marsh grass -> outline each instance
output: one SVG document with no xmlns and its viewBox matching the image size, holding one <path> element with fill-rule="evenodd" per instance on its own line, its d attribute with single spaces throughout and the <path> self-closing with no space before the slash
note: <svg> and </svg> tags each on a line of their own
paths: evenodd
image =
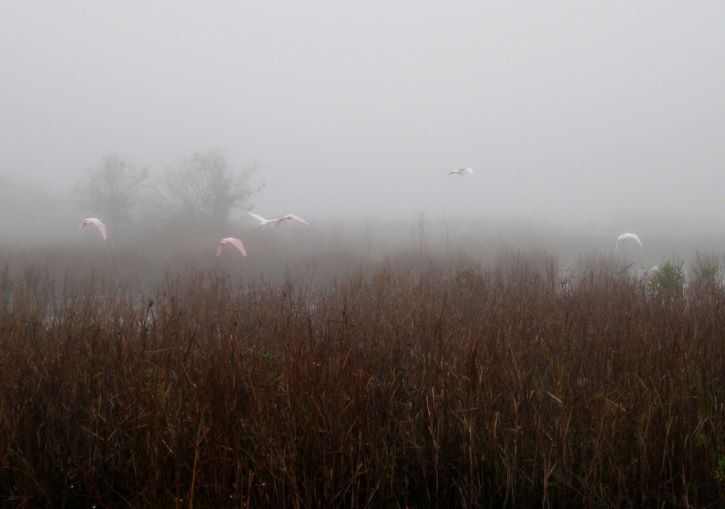
<svg viewBox="0 0 725 509">
<path fill-rule="evenodd" d="M 70 276 L 58 281 L 42 270 L 0 274 L 0 499 L 8 507 L 658 507 L 715 507 L 725 496 L 725 381 L 725 294 L 719 285 L 696 285 L 667 299 L 656 298 L 643 282 L 604 262 L 583 267 L 564 284 L 550 260 L 519 255 L 502 258 L 490 268 L 459 264 L 408 271 L 390 267 L 348 276 L 316 288 L 287 279 L 270 283 L 244 281 L 213 270 L 168 275 L 152 294 L 140 296 L 131 285 L 97 277 Z"/>
</svg>

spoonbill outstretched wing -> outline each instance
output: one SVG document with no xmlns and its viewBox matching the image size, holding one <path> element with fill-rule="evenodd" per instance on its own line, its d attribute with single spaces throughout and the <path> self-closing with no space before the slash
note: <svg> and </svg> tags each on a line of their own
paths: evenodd
<svg viewBox="0 0 725 509">
<path fill-rule="evenodd" d="M 643 249 L 643 245 L 638 235 L 634 233 L 623 233 L 617 237 L 615 244 L 615 252 L 619 249 L 620 244 L 626 240 L 634 240 Z"/>
<path fill-rule="evenodd" d="M 276 219 L 274 223 L 275 228 L 280 225 L 280 224 L 286 220 L 291 220 L 296 221 L 302 223 L 306 225 L 310 225 L 309 224 L 306 220 L 301 217 L 294 214 L 286 214 L 280 218 Z"/>
<path fill-rule="evenodd" d="M 92 218 L 87 218 L 83 220 L 79 228 L 80 231 L 82 231 L 86 225 L 92 225 L 96 227 L 99 231 L 104 240 L 107 240 L 107 233 L 105 224 L 99 219 L 94 217 L 90 217 Z"/>
<path fill-rule="evenodd" d="M 237 238 L 231 237 L 227 237 L 229 238 L 224 238 L 219 242 L 217 250 L 217 256 L 221 255 L 226 245 L 230 244 L 237 248 L 243 256 L 247 256 L 246 250 L 241 240 Z"/>
<path fill-rule="evenodd" d="M 469 167 L 465 167 L 455 170 L 450 170 L 448 174 L 449 176 L 452 175 L 456 175 L 460 176 L 471 175 L 475 172 L 474 171 L 473 169 Z"/>
</svg>

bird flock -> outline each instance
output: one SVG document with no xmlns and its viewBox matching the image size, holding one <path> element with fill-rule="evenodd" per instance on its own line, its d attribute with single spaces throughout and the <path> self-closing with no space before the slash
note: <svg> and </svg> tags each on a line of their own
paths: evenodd
<svg viewBox="0 0 725 509">
<path fill-rule="evenodd" d="M 258 214 L 248 212 L 246 213 L 258 222 L 257 228 L 262 229 L 267 227 L 276 228 L 285 221 L 294 221 L 309 226 L 308 222 L 300 216 L 290 213 L 277 218 L 266 218 Z M 221 256 L 224 250 L 227 245 L 232 245 L 240 252 L 242 256 L 247 256 L 247 252 L 243 243 L 239 238 L 233 237 L 227 237 L 220 240 L 217 247 L 216 256 Z M 104 240 L 108 241 L 108 235 L 106 225 L 98 217 L 90 217 L 82 220 L 79 229 L 81 231 L 88 225 L 92 225 L 97 229 Z M 615 251 L 618 251 L 621 245 L 626 241 L 632 241 L 639 245 L 643 249 L 643 244 L 638 234 L 626 232 L 619 235 L 615 242 Z M 474 170 L 470 166 L 448 171 L 448 176 L 458 176 L 462 177 L 474 174 Z"/>
<path fill-rule="evenodd" d="M 278 218 L 272 219 L 267 219 L 259 215 L 248 212 L 248 214 L 255 218 L 259 223 L 258 229 L 267 226 L 274 228 L 278 227 L 281 223 L 287 220 L 297 221 L 306 225 L 310 225 L 307 221 L 298 215 L 292 214 L 287 214 Z M 233 237 L 222 238 L 217 247 L 216 255 L 221 256 L 224 251 L 225 246 L 232 245 L 240 252 L 242 256 L 247 256 L 247 252 L 243 243 L 239 238 Z M 108 241 L 107 229 L 102 220 L 96 217 L 90 217 L 82 220 L 79 229 L 81 231 L 88 225 L 92 225 L 97 229 L 104 240 Z"/>
</svg>

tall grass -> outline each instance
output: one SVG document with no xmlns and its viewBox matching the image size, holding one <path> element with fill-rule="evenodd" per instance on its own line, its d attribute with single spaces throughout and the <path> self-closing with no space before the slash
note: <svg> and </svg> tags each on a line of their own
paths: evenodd
<svg viewBox="0 0 725 509">
<path fill-rule="evenodd" d="M 564 285 L 552 263 L 514 257 L 491 268 L 433 266 L 419 273 L 384 268 L 372 274 L 353 275 L 319 288 L 289 282 L 247 283 L 213 270 L 169 275 L 152 296 L 139 297 L 132 287 L 95 277 L 56 279 L 40 270 L 0 274 L 0 498 L 7 507 L 693 507 L 716 506 L 725 496 L 725 293 L 719 285 L 698 285 L 665 298 L 625 272 L 602 264 L 591 266 Z"/>
</svg>

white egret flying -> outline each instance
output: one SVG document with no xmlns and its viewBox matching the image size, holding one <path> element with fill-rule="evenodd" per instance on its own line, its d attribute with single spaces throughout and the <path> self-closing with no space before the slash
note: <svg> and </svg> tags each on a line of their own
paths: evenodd
<svg viewBox="0 0 725 509">
<path fill-rule="evenodd" d="M 615 244 L 615 251 L 618 251 L 620 245 L 626 240 L 632 240 L 636 242 L 642 249 L 643 245 L 638 235 L 634 233 L 623 233 L 617 237 Z"/>
<path fill-rule="evenodd" d="M 475 172 L 474 171 L 473 169 L 469 167 L 465 167 L 455 170 L 449 170 L 448 175 L 456 175 L 460 176 L 471 175 Z"/>
<path fill-rule="evenodd" d="M 283 221 L 287 220 L 291 220 L 299 222 L 309 226 L 309 223 L 301 217 L 293 214 L 287 214 L 283 216 L 278 218 L 268 219 L 264 217 L 254 213 L 248 212 L 249 215 L 259 222 L 258 228 L 262 228 L 267 226 L 271 226 L 275 228 L 279 226 Z"/>
</svg>

